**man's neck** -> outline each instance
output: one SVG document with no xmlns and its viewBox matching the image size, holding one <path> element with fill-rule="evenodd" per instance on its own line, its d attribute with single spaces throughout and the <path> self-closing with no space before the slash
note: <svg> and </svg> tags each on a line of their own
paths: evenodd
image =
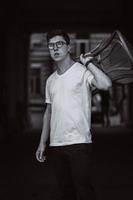
<svg viewBox="0 0 133 200">
<path fill-rule="evenodd" d="M 58 74 L 62 74 L 66 72 L 75 62 L 74 59 L 73 61 L 71 57 L 67 57 L 67 58 L 55 64 L 57 64 L 57 70 Z"/>
</svg>

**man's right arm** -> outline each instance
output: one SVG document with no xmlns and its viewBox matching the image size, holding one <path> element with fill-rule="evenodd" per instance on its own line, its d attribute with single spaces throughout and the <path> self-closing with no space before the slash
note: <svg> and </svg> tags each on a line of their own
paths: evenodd
<svg viewBox="0 0 133 200">
<path fill-rule="evenodd" d="M 51 104 L 47 104 L 43 119 L 43 124 L 41 136 L 40 141 L 38 148 L 36 152 L 36 157 L 39 162 L 44 162 L 45 158 L 44 156 L 44 152 L 46 147 L 46 143 L 49 136 L 50 127 L 51 113 Z"/>
</svg>

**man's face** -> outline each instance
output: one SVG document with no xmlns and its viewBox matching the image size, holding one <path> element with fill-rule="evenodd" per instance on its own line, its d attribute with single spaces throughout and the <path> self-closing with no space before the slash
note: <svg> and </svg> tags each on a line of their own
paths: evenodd
<svg viewBox="0 0 133 200">
<path fill-rule="evenodd" d="M 49 40 L 48 46 L 50 54 L 52 59 L 57 62 L 62 60 L 65 59 L 68 54 L 70 49 L 70 45 L 67 44 L 65 40 L 62 36 L 56 36 L 52 38 Z"/>
</svg>

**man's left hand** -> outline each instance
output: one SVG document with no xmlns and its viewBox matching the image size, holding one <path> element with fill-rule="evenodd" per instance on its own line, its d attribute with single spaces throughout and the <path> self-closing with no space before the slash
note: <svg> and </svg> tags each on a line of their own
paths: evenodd
<svg viewBox="0 0 133 200">
<path fill-rule="evenodd" d="M 80 60 L 83 65 L 87 65 L 85 64 L 88 63 L 92 61 L 93 59 L 93 58 L 90 54 L 86 53 L 88 54 L 83 54 L 85 55 L 81 54 L 80 56 Z"/>
</svg>

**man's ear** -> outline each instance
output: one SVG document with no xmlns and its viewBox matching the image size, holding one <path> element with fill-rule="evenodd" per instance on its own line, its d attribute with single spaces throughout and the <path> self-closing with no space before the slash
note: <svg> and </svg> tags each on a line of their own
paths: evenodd
<svg viewBox="0 0 133 200">
<path fill-rule="evenodd" d="M 72 45 L 68 44 L 68 52 L 71 52 L 71 46 Z"/>
</svg>

